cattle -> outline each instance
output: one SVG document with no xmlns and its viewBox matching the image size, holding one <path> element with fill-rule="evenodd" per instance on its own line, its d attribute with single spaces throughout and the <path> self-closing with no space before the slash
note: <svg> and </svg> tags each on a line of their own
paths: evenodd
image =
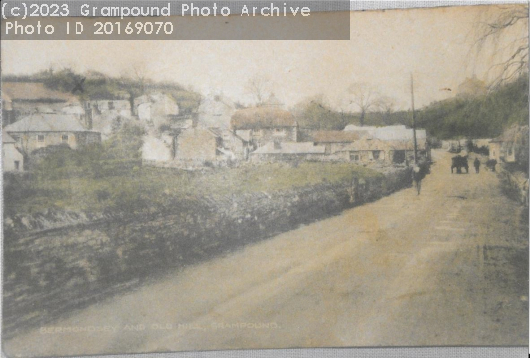
<svg viewBox="0 0 530 358">
<path fill-rule="evenodd" d="M 462 168 L 465 168 L 466 172 L 466 174 L 469 173 L 469 169 L 468 160 L 467 156 L 464 156 L 459 155 L 452 157 L 451 173 L 453 173 L 455 168 L 457 169 L 457 174 L 461 174 L 462 172 Z"/>
<path fill-rule="evenodd" d="M 489 159 L 486 163 L 486 167 L 493 172 L 497 171 L 496 170 L 497 161 L 494 159 Z"/>
</svg>

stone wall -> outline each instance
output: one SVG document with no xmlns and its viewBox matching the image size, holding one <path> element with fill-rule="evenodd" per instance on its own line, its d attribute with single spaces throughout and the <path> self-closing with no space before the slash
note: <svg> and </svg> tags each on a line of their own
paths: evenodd
<svg viewBox="0 0 530 358">
<path fill-rule="evenodd" d="M 360 179 L 342 183 L 325 183 L 273 193 L 258 193 L 228 196 L 220 200 L 180 201 L 158 213 L 141 217 L 88 217 L 82 214 L 66 213 L 49 213 L 38 217 L 10 218 L 11 224 L 4 227 L 4 332 L 11 337 L 26 328 L 45 323 L 71 311 L 88 305 L 183 266 L 200 262 L 243 246 L 292 229 L 304 224 L 337 214 L 343 210 L 378 198 L 410 185 L 411 177 L 409 169 L 396 169 L 370 180 Z"/>
</svg>

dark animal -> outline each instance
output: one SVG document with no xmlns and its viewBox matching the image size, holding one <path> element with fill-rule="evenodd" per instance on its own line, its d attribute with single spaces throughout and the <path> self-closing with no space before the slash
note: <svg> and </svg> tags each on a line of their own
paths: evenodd
<svg viewBox="0 0 530 358">
<path fill-rule="evenodd" d="M 453 157 L 452 156 L 451 174 L 456 167 L 457 171 L 457 175 L 462 173 L 462 168 L 465 168 L 467 174 L 469 172 L 469 168 L 468 161 L 467 157 L 466 157 L 458 155 Z"/>
<path fill-rule="evenodd" d="M 495 169 L 497 162 L 495 159 L 491 159 L 486 162 L 486 164 L 487 168 L 491 170 L 493 172 L 497 171 Z"/>
</svg>

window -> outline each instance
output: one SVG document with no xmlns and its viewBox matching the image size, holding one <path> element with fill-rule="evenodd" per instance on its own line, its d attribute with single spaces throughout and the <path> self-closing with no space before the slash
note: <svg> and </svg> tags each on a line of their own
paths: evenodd
<svg viewBox="0 0 530 358">
<path fill-rule="evenodd" d="M 44 143 L 45 139 L 45 136 L 43 135 L 37 135 L 37 142 L 40 143 Z"/>
<path fill-rule="evenodd" d="M 359 153 L 357 152 L 354 152 L 350 153 L 350 160 L 353 161 L 359 161 L 360 159 Z"/>
<path fill-rule="evenodd" d="M 68 135 L 62 135 L 62 142 L 64 143 L 68 143 L 69 137 Z"/>
<path fill-rule="evenodd" d="M 15 170 L 19 170 L 20 168 L 20 162 L 18 161 L 14 161 L 15 169 Z"/>
<path fill-rule="evenodd" d="M 374 160 L 378 160 L 380 157 L 380 151 L 373 151 L 373 158 Z"/>
<path fill-rule="evenodd" d="M 115 108 L 114 103 L 115 102 L 110 101 L 109 100 L 108 105 L 109 110 L 111 110 Z"/>
</svg>

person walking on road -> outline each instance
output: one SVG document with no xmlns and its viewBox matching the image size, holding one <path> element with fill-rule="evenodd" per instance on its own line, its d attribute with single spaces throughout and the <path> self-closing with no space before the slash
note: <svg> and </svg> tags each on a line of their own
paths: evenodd
<svg viewBox="0 0 530 358">
<path fill-rule="evenodd" d="M 414 185 L 417 191 L 417 195 L 420 195 L 421 187 L 421 182 L 423 178 L 422 173 L 420 166 L 416 165 L 414 165 L 412 172 L 412 177 Z"/>
<path fill-rule="evenodd" d="M 474 161 L 474 164 L 475 170 L 477 174 L 479 173 L 480 165 L 481 164 L 477 156 Z"/>
</svg>

